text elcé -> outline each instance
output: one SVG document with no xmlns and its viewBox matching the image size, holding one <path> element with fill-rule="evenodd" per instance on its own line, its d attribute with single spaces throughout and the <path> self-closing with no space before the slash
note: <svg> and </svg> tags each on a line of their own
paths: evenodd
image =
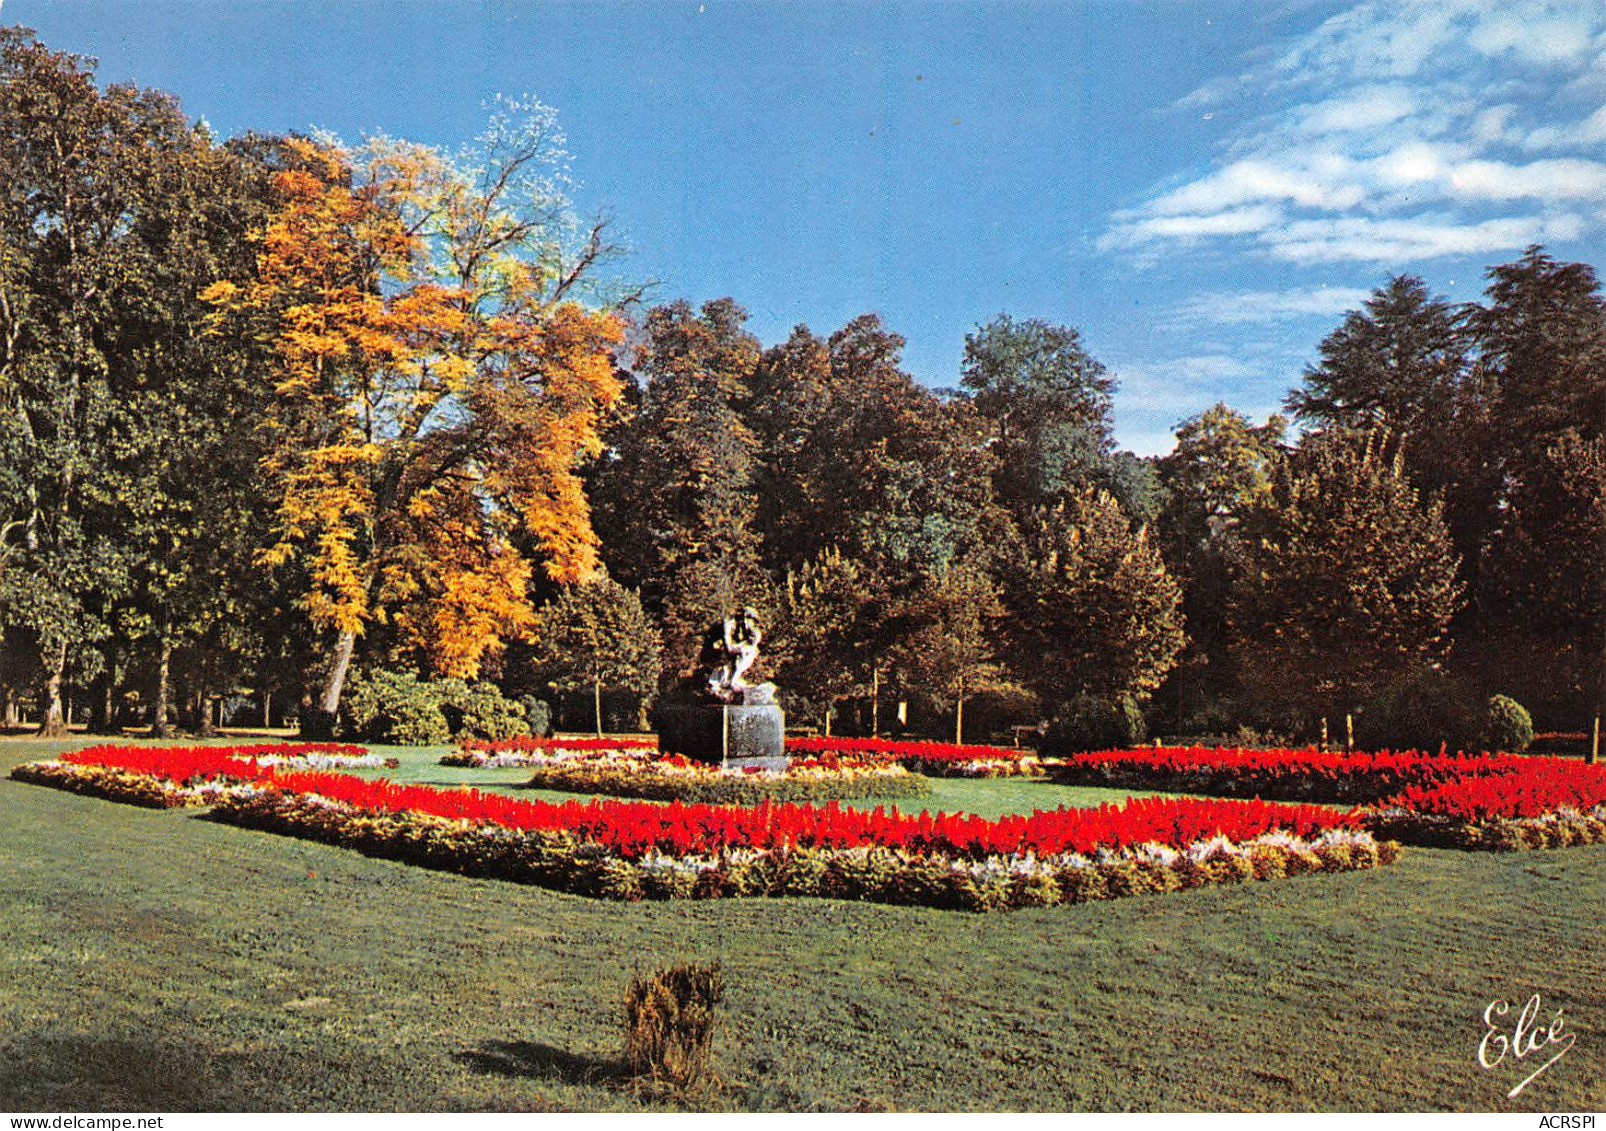
<svg viewBox="0 0 1606 1131">
<path fill-rule="evenodd" d="M 1576 1034 L 1564 1031 L 1563 1009 L 1556 1010 L 1548 1026 L 1537 1023 L 1542 1008 L 1541 995 L 1535 992 L 1522 1009 L 1509 1035 L 1503 1030 L 1504 1018 L 1510 1013 L 1511 1004 L 1503 999 L 1491 1002 L 1482 1013 L 1486 1029 L 1478 1048 L 1477 1060 L 1484 1069 L 1493 1069 L 1504 1063 L 1508 1055 L 1519 1065 L 1535 1053 L 1547 1053 L 1548 1057 L 1507 1093 L 1508 1098 L 1515 1098 L 1531 1082 L 1564 1057 L 1576 1041 Z M 1593 1116 L 1588 1124 L 1555 1124 L 1555 1126 L 1593 1126 Z M 1557 1120 L 1571 1117 L 1557 1116 Z"/>
</svg>

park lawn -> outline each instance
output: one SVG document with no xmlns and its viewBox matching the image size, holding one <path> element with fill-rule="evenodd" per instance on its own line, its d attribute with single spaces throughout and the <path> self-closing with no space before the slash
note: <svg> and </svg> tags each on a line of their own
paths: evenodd
<svg viewBox="0 0 1606 1131">
<path fill-rule="evenodd" d="M 1007 813 L 1029 813 L 1035 809 L 1053 809 L 1061 806 L 1082 807 L 1121 803 L 1130 796 L 1174 796 L 1148 791 L 1075 786 L 1025 778 L 976 780 L 932 778 L 930 796 L 892 802 L 873 800 L 848 801 L 841 804 L 864 808 L 891 804 L 914 812 L 919 810 L 968 812 L 992 819 Z M 417 782 L 445 787 L 467 784 L 524 798 L 557 801 L 575 801 L 577 794 L 559 791 L 526 789 L 522 784 L 532 776 L 528 768 L 478 769 L 440 765 L 438 759 L 449 747 L 412 748 L 372 746 L 374 752 L 398 758 L 402 764 L 396 769 L 363 771 L 365 776 Z"/>
<path fill-rule="evenodd" d="M 722 959 L 729 983 L 718 1062 L 731 1086 L 708 1106 L 771 1109 L 1358 1109 L 1597 1110 L 1606 1105 L 1606 955 L 1606 846 L 1508 855 L 1412 850 L 1393 868 L 989 916 L 810 899 L 615 904 L 369 859 L 350 851 L 0 780 L 0 1110 L 175 1110 L 608 1109 L 654 1106 L 617 1079 L 618 998 L 632 968 L 681 958 Z M 1536 994 L 1564 1009 L 1578 1046 L 1511 1102 L 1504 1095 L 1544 1057 L 1486 1072 L 1475 1061 L 1486 1004 Z M 961 782 L 973 807 L 1038 805 L 1032 782 Z M 0 773 L 61 746 L 0 741 Z M 417 761 L 395 776 L 449 770 Z"/>
</svg>

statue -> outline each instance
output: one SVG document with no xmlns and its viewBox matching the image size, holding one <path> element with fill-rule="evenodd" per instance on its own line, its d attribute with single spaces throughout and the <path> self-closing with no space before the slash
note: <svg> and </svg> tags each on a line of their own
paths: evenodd
<svg viewBox="0 0 1606 1131">
<path fill-rule="evenodd" d="M 756 610 L 747 607 L 709 627 L 704 635 L 699 659 L 708 696 L 720 704 L 765 705 L 774 703 L 775 687 L 773 683 L 749 684 L 744 677 L 757 658 L 762 637 Z"/>
<path fill-rule="evenodd" d="M 749 684 L 745 676 L 757 659 L 763 636 L 756 609 L 745 607 L 709 626 L 702 635 L 696 673 L 684 679 L 653 710 L 653 724 L 661 750 L 730 768 L 784 770 L 788 762 L 784 745 L 784 713 L 777 703 L 774 683 Z"/>
</svg>

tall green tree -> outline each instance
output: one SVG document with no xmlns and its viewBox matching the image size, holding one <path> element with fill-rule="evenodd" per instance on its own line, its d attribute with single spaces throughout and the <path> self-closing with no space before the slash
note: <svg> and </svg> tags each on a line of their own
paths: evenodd
<svg viewBox="0 0 1606 1131">
<path fill-rule="evenodd" d="M 1482 369 L 1474 366 L 1477 339 L 1472 312 L 1431 293 L 1421 278 L 1401 274 L 1375 290 L 1359 310 L 1351 311 L 1319 347 L 1320 361 L 1305 370 L 1302 387 L 1291 392 L 1284 403 L 1300 422 L 1317 430 L 1388 428 L 1404 456 L 1406 470 L 1418 490 L 1444 499 L 1446 520 L 1467 581 L 1475 573 L 1501 489 L 1500 461 L 1489 436 L 1494 414 L 1491 387 Z"/>
<path fill-rule="evenodd" d="M 1509 460 L 1541 460 L 1551 441 L 1570 429 L 1586 439 L 1599 436 L 1606 425 L 1606 307 L 1594 269 L 1585 263 L 1561 263 L 1537 247 L 1530 247 L 1519 261 L 1490 269 L 1486 303 L 1472 315 L 1471 323 L 1479 345 L 1479 378 L 1496 391 L 1498 426 L 1495 439 Z"/>
<path fill-rule="evenodd" d="M 1606 633 L 1598 630 L 1606 611 L 1606 583 L 1581 555 L 1606 556 L 1606 530 L 1592 525 L 1591 452 L 1606 433 L 1606 303 L 1593 267 L 1559 261 L 1533 246 L 1517 261 L 1490 269 L 1486 301 L 1471 317 L 1480 352 L 1476 374 L 1492 400 L 1485 445 L 1498 474 L 1499 488 L 1489 505 L 1488 532 L 1472 593 L 1477 619 L 1468 635 L 1484 681 L 1532 687 L 1538 702 L 1573 720 L 1590 709 L 1606 713 Z M 1549 648 L 1533 630 L 1542 623 L 1557 627 Z M 1553 615 L 1564 608 L 1575 615 L 1566 626 L 1555 623 Z M 1597 579 L 1592 596 L 1578 584 L 1586 578 Z M 1525 651 L 1528 658 L 1513 671 L 1512 659 Z M 1596 639 L 1589 658 L 1584 641 L 1592 634 Z M 1592 694 L 1582 691 L 1594 672 Z"/>
<path fill-rule="evenodd" d="M 992 429 L 992 445 L 998 457 L 997 483 L 1000 497 L 1020 515 L 1057 500 L 1071 487 L 1091 484 L 1105 475 L 1114 449 L 1112 415 L 1115 382 L 1103 365 L 1087 352 L 1077 330 L 1038 319 L 1019 320 L 1004 313 L 966 337 L 960 384 Z"/>
<path fill-rule="evenodd" d="M 1383 433 L 1329 433 L 1309 436 L 1278 468 L 1270 491 L 1257 499 L 1242 521 L 1242 557 L 1228 600 L 1228 615 L 1241 685 L 1263 720 L 1307 729 L 1318 717 L 1343 715 L 1398 675 L 1441 659 L 1450 644 L 1448 630 L 1462 591 L 1441 503 L 1422 500 Z"/>
<path fill-rule="evenodd" d="M 668 666 L 682 670 L 694 661 L 698 634 L 710 623 L 747 604 L 767 606 L 755 521 L 756 440 L 738 411 L 760 351 L 759 342 L 743 328 L 747 313 L 729 298 L 706 302 L 699 311 L 684 300 L 655 308 L 646 316 L 645 339 L 634 369 L 645 379 L 639 410 L 609 437 L 614 452 L 595 478 L 594 495 L 608 566 L 622 581 L 641 586 L 645 600 L 664 620 Z"/>
<path fill-rule="evenodd" d="M 1373 292 L 1360 310 L 1348 312 L 1339 328 L 1327 336 L 1319 347 L 1320 361 L 1305 370 L 1302 387 L 1290 393 L 1285 403 L 1300 421 L 1354 429 L 1382 426 L 1407 436 L 1431 435 L 1451 417 L 1470 364 L 1473 339 L 1463 311 L 1431 293 L 1421 278 L 1401 274 Z"/>
<path fill-rule="evenodd" d="M 1059 505 L 1034 512 L 1022 525 L 1022 553 L 1005 571 L 1004 599 L 1012 621 L 1011 669 L 1051 707 L 1083 692 L 1104 696 L 1146 697 L 1158 687 L 1176 663 L 1184 642 L 1180 590 L 1145 528 L 1134 528 L 1113 495 L 1094 488 L 1073 488 Z"/>
<path fill-rule="evenodd" d="M 176 104 L 166 96 L 124 85 L 97 90 L 87 59 L 48 50 L 23 29 L 0 29 L 0 168 L 7 170 L 0 198 L 0 460 L 9 464 L 10 511 L 0 518 L 0 533 L 7 544 L 9 600 L 3 614 L 12 630 L 28 634 L 40 654 L 44 703 L 42 733 L 60 733 L 64 727 L 64 685 L 70 662 L 87 675 L 101 665 L 101 655 L 86 651 L 111 633 L 111 610 L 129 591 L 135 554 L 116 512 L 138 485 L 129 477 L 128 450 L 150 432 L 122 391 L 131 352 L 128 295 L 153 284 L 154 266 L 184 250 L 170 230 L 180 200 L 154 186 L 175 152 L 197 144 Z"/>
<path fill-rule="evenodd" d="M 899 365 L 904 338 L 887 330 L 873 314 L 852 320 L 823 343 L 801 326 L 784 345 L 768 352 L 758 368 L 747 413 L 760 440 L 767 496 L 764 529 L 767 561 L 776 572 L 798 567 L 823 545 L 832 545 L 899 584 L 979 555 L 989 557 L 1000 543 L 1005 517 L 993 493 L 985 421 L 964 401 L 946 402 L 916 383 Z"/>
<path fill-rule="evenodd" d="M 660 643 L 657 630 L 637 594 L 604 575 L 565 588 L 552 602 L 540 609 L 535 657 L 543 681 L 558 692 L 590 692 L 593 700 L 597 736 L 603 733 L 602 697 L 605 691 L 630 691 L 647 697 L 655 690 L 660 672 Z"/>
<path fill-rule="evenodd" d="M 999 585 L 988 572 L 975 566 L 957 565 L 928 576 L 903 601 L 893 619 L 889 658 L 898 683 L 906 694 L 925 696 L 937 710 L 953 712 L 955 743 L 964 743 L 965 705 L 970 698 L 983 692 L 1010 689 L 1014 687 L 1000 662 L 1004 648 L 1002 628 L 1004 614 Z"/>
<path fill-rule="evenodd" d="M 827 547 L 797 570 L 788 572 L 778 605 L 777 623 L 766 644 L 782 690 L 799 698 L 814 712 L 828 735 L 835 707 L 841 701 L 870 693 L 885 610 L 885 597 L 873 579 L 872 572 L 834 547 Z"/>
<path fill-rule="evenodd" d="M 1174 450 L 1157 462 L 1165 494 L 1164 509 L 1155 527 L 1167 566 L 1182 588 L 1188 645 L 1167 693 L 1167 704 L 1175 702 L 1179 732 L 1187 712 L 1202 706 L 1206 697 L 1227 695 L 1231 681 L 1224 608 L 1231 572 L 1241 555 L 1240 532 L 1246 512 L 1269 494 L 1281 455 L 1286 423 L 1277 415 L 1258 427 L 1246 416 L 1219 403 L 1178 425 Z"/>
<path fill-rule="evenodd" d="M 1530 460 L 1510 490 L 1504 519 L 1488 554 L 1484 583 L 1493 640 L 1484 659 L 1486 677 L 1559 722 L 1586 718 L 1606 707 L 1606 672 L 1602 672 L 1606 626 L 1606 438 L 1585 439 L 1569 428 L 1537 460 Z"/>
</svg>

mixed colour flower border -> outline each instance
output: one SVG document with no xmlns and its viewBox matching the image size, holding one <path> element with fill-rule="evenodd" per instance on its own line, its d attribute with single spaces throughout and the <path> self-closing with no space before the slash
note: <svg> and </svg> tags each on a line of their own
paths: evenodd
<svg viewBox="0 0 1606 1131">
<path fill-rule="evenodd" d="M 1394 861 L 1400 849 L 1361 828 L 1358 814 L 1317 806 L 1199 798 L 1134 799 L 1121 806 L 1058 810 L 990 820 L 966 814 L 903 814 L 895 809 L 762 803 L 751 807 L 613 800 L 542 802 L 475 790 L 399 784 L 341 773 L 292 771 L 218 747 L 174 748 L 99 747 L 19 768 L 13 776 L 140 804 L 211 804 L 211 819 L 354 848 L 372 855 L 463 873 L 522 881 L 573 893 L 617 899 L 812 896 L 980 910 L 1060 904 L 1304 874 L 1367 869 Z"/>
<path fill-rule="evenodd" d="M 1421 846 L 1500 851 L 1565 847 L 1606 842 L 1606 766 L 1552 757 L 1507 755 L 1454 756 L 1413 751 L 1345 754 L 1315 750 L 1250 750 L 1230 748 L 1175 747 L 1104 752 L 1072 756 L 1051 767 L 1051 777 L 1060 782 L 1202 794 L 1362 805 L 1365 825 L 1381 837 Z"/>
</svg>

